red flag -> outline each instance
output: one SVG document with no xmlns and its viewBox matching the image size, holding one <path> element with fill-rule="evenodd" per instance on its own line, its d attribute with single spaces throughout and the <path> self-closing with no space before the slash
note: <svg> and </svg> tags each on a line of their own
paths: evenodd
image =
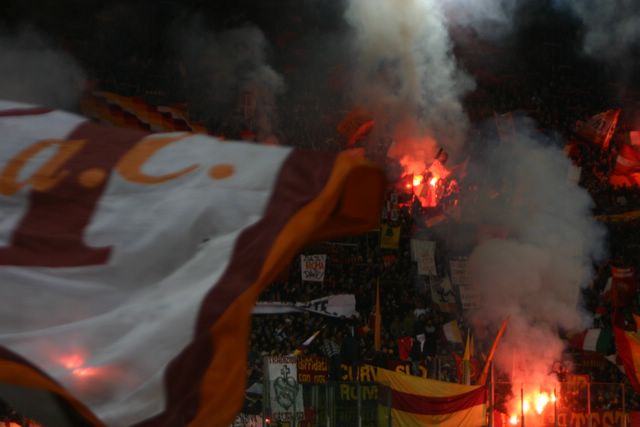
<svg viewBox="0 0 640 427">
<path fill-rule="evenodd" d="M 484 366 L 479 380 L 479 384 L 485 384 L 486 382 L 489 371 L 489 368 L 497 347 L 506 329 L 508 323 L 510 319 L 509 315 L 503 322 L 502 326 L 498 332 L 490 351 Z"/>
<path fill-rule="evenodd" d="M 611 265 L 611 276 L 612 280 L 611 287 L 611 296 L 613 307 L 623 307 L 631 304 L 636 291 L 635 274 L 635 269 L 632 267 L 619 267 Z"/>
</svg>

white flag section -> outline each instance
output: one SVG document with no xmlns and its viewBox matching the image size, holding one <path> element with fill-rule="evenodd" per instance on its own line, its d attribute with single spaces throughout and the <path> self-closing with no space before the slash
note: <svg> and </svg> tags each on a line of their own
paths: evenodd
<svg viewBox="0 0 640 427">
<path fill-rule="evenodd" d="M 435 241 L 428 241 L 416 239 L 411 239 L 411 245 L 412 257 L 417 264 L 418 274 L 423 275 L 437 275 L 437 270 L 435 260 L 435 248 L 436 246 Z"/>
<path fill-rule="evenodd" d="M 301 273 L 302 281 L 310 281 L 323 282 L 324 278 L 326 262 L 326 253 L 321 255 L 300 255 L 301 261 Z"/>
<path fill-rule="evenodd" d="M 273 357 L 267 357 L 265 362 L 267 366 L 267 379 L 269 386 L 269 399 L 271 414 L 274 420 L 292 420 L 294 413 L 299 420 L 302 416 L 304 411 L 302 386 L 297 381 L 297 361 L 296 357 L 288 356 L 275 356 Z"/>
<path fill-rule="evenodd" d="M 309 312 L 335 317 L 344 317 L 349 318 L 356 314 L 356 305 L 355 296 L 351 294 L 339 294 L 316 299 L 308 302 L 296 302 L 292 303 L 274 302 L 258 302 L 253 310 L 253 314 L 257 315 L 262 314 L 278 314 Z"/>
<path fill-rule="evenodd" d="M 0 383 L 49 390 L 64 398 L 78 414 L 94 426 L 229 426 L 242 405 L 246 374 L 247 342 L 251 313 L 258 295 L 308 242 L 369 230 L 375 226 L 382 201 L 382 173 L 363 159 L 347 154 L 329 155 L 218 140 L 208 136 L 184 133 L 154 134 L 102 126 L 65 112 L 44 110 L 22 104 L 0 101 L 0 301 Z"/>
</svg>

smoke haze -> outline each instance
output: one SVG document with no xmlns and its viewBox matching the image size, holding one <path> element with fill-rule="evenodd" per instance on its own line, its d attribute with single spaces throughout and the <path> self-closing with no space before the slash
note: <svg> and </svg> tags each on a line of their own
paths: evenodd
<svg viewBox="0 0 640 427">
<path fill-rule="evenodd" d="M 0 92 L 0 98 L 34 104 L 53 108 L 72 109 L 76 106 L 85 82 L 85 74 L 75 59 L 63 51 L 54 47 L 40 34 L 30 29 L 24 29 L 16 35 L 0 37 Z"/>
<path fill-rule="evenodd" d="M 531 123 L 517 122 L 518 134 L 511 143 L 502 143 L 488 154 L 482 164 L 476 164 L 475 174 L 484 183 L 499 184 L 500 196 L 472 202 L 467 201 L 463 209 L 480 224 L 489 224 L 508 230 L 508 238 L 482 240 L 471 254 L 469 263 L 470 275 L 481 297 L 481 307 L 473 316 L 475 324 L 482 325 L 488 322 L 496 327 L 509 315 L 511 320 L 498 352 L 496 362 L 505 372 L 514 372 L 517 380 L 541 385 L 554 361 L 560 360 L 564 346 L 558 335 L 558 330 L 578 330 L 589 326 L 587 317 L 581 308 L 580 289 L 588 283 L 591 276 L 591 262 L 603 255 L 604 229 L 591 216 L 592 200 L 587 192 L 568 179 L 570 162 L 558 148 L 533 130 Z"/>
<path fill-rule="evenodd" d="M 267 62 L 267 41 L 260 29 L 250 25 L 229 29 L 217 33 L 206 29 L 201 19 L 194 19 L 191 23 L 177 30 L 178 34 L 176 49 L 184 72 L 182 91 L 194 113 L 207 120 L 239 121 L 238 116 L 248 115 L 254 123 L 259 139 L 271 138 L 277 123 L 277 115 L 275 99 L 284 89 L 284 80 Z M 246 102 L 240 98 L 246 94 Z"/>
</svg>

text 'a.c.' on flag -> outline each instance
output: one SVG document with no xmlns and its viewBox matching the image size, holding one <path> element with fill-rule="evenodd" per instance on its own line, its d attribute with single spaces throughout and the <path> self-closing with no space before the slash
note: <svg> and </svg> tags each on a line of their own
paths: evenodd
<svg viewBox="0 0 640 427">
<path fill-rule="evenodd" d="M 129 426 L 228 426 L 242 406 L 251 311 L 259 294 L 308 242 L 367 231 L 376 226 L 382 199 L 383 177 L 380 169 L 355 156 L 311 153 L 288 148 L 219 141 L 209 136 L 186 133 L 153 134 L 103 126 L 69 113 L 0 100 L 0 298 L 5 304 L 0 313 L 0 383 L 42 389 L 61 395 L 90 425 Z"/>
</svg>

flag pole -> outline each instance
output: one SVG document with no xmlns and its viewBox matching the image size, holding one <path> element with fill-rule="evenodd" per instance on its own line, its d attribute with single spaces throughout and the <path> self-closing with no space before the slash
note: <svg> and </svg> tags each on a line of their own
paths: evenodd
<svg viewBox="0 0 640 427">
<path fill-rule="evenodd" d="M 587 384 L 587 425 L 588 427 L 592 427 L 592 423 L 591 402 L 591 383 L 590 378 Z"/>
<path fill-rule="evenodd" d="M 378 353 L 381 349 L 381 313 L 380 302 L 379 281 L 378 277 L 376 285 L 376 303 L 374 325 L 374 350 Z"/>
<path fill-rule="evenodd" d="M 627 427 L 627 422 L 626 405 L 625 386 L 623 382 L 619 385 L 621 386 L 622 396 L 622 404 L 623 420 L 622 425 L 623 427 Z"/>
<path fill-rule="evenodd" d="M 489 418 L 488 427 L 494 427 L 494 416 L 495 394 L 495 389 L 494 366 L 492 361 L 490 367 L 490 374 L 489 379 L 490 383 L 489 398 Z"/>
<path fill-rule="evenodd" d="M 557 402 L 558 398 L 556 388 L 556 386 L 554 386 L 554 395 L 553 393 L 554 399 L 554 427 L 558 427 L 558 419 Z"/>
<path fill-rule="evenodd" d="M 521 427 L 525 427 L 524 408 L 524 399 L 523 384 L 521 384 L 521 406 Z"/>
</svg>

